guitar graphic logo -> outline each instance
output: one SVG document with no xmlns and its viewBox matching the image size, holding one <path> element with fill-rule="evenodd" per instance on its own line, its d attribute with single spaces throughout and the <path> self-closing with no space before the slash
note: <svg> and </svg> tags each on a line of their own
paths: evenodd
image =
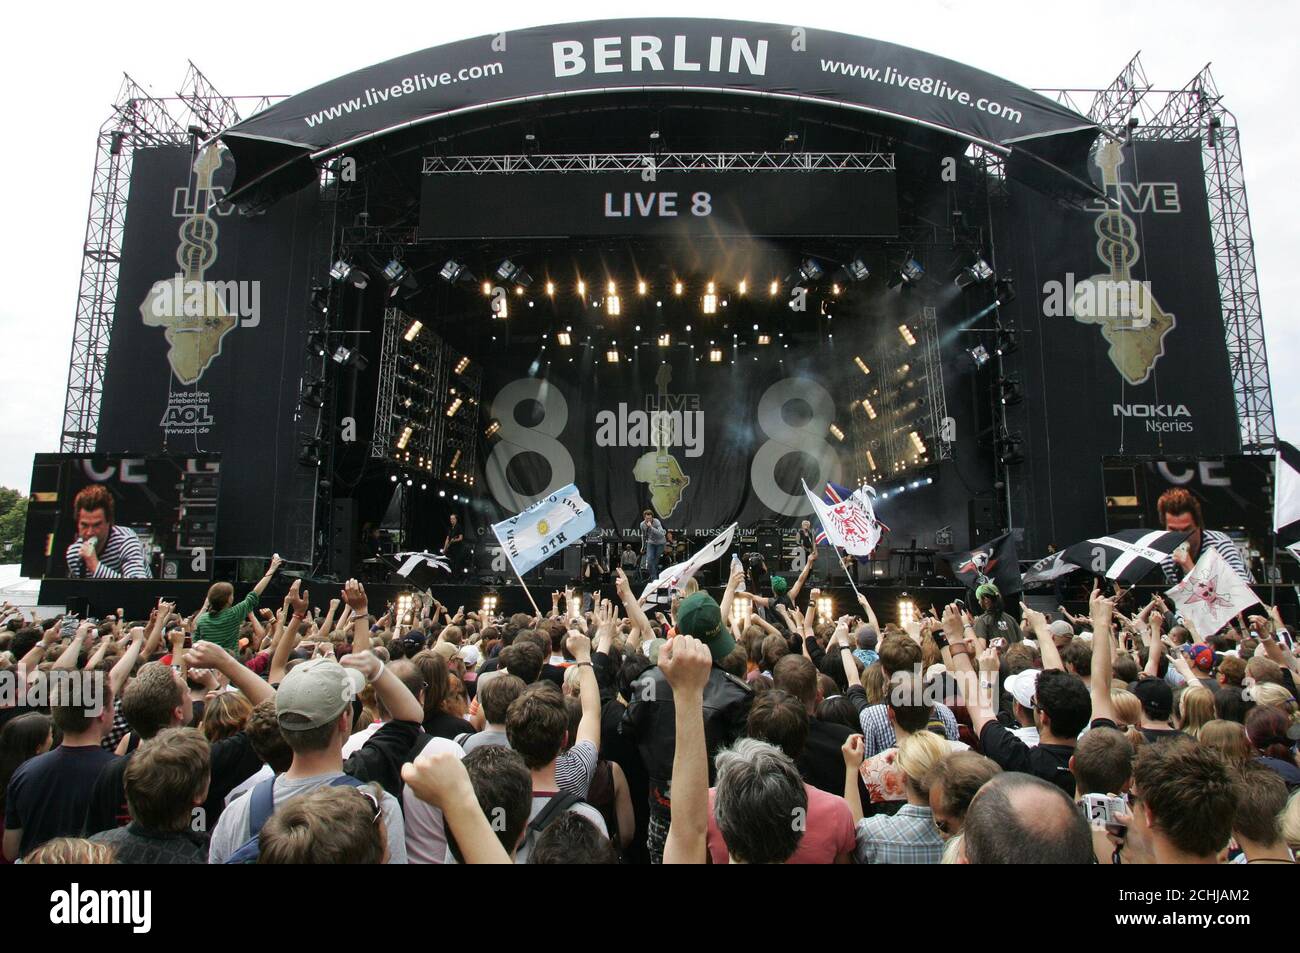
<svg viewBox="0 0 1300 953">
<path fill-rule="evenodd" d="M 1079 323 L 1101 325 L 1102 335 L 1109 343 L 1109 359 L 1128 383 L 1135 385 L 1145 382 L 1164 351 L 1164 338 L 1176 325 L 1174 314 L 1164 312 L 1151 293 L 1149 282 L 1133 280 L 1132 268 L 1141 255 L 1137 225 L 1120 205 L 1100 212 L 1093 226 L 1097 236 L 1097 254 L 1109 272 L 1095 275 L 1075 285 L 1073 301 L 1066 301 L 1070 313 Z M 1121 143 L 1108 141 L 1098 149 L 1095 161 L 1101 171 L 1105 190 L 1112 197 L 1120 195 L 1119 167 L 1124 161 Z"/>
<path fill-rule="evenodd" d="M 223 163 L 219 145 L 213 144 L 200 151 L 194 166 L 195 177 L 193 211 L 182 223 L 179 230 L 180 241 L 176 257 L 180 271 L 171 279 L 155 282 L 140 309 L 145 326 L 166 328 L 164 336 L 169 346 L 167 357 L 176 378 L 185 385 L 196 383 L 221 351 L 223 339 L 238 322 L 238 316 L 228 312 L 218 289 L 203 277 L 217 258 L 218 224 L 209 213 L 213 192 L 213 176 Z"/>
<path fill-rule="evenodd" d="M 666 519 L 675 511 L 691 479 L 683 473 L 678 460 L 668 451 L 675 438 L 671 416 L 666 413 L 652 414 L 654 449 L 642 455 L 635 464 L 633 474 L 636 480 L 648 485 L 652 507 L 659 517 Z M 671 367 L 663 362 L 656 374 L 655 380 L 660 411 L 667 406 L 668 387 L 672 377 Z"/>
</svg>

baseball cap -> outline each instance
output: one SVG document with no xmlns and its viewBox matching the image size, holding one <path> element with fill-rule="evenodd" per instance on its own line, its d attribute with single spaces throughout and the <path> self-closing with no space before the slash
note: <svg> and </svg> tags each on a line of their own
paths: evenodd
<svg viewBox="0 0 1300 953">
<path fill-rule="evenodd" d="M 477 646 L 473 645 L 466 645 L 461 648 L 459 654 L 467 667 L 472 668 L 476 666 L 480 660 L 480 652 Z"/>
<path fill-rule="evenodd" d="M 449 661 L 457 656 L 459 652 L 459 648 L 455 645 L 449 642 L 438 642 L 431 648 L 434 652 L 442 656 L 445 660 Z"/>
<path fill-rule="evenodd" d="M 1161 678 L 1140 678 L 1137 682 L 1130 686 L 1130 690 L 1137 696 L 1146 714 L 1156 720 L 1165 720 L 1170 716 L 1173 706 L 1172 688 Z"/>
<path fill-rule="evenodd" d="M 717 602 L 707 592 L 697 592 L 682 600 L 677 611 L 677 632 L 698 638 L 708 646 L 712 657 L 716 661 L 729 655 L 735 649 L 735 640 L 722 623 L 721 611 Z"/>
<path fill-rule="evenodd" d="M 1032 709 L 1036 694 L 1036 684 L 1041 670 L 1034 668 L 1029 668 L 1009 677 L 1004 683 L 1005 688 L 1019 704 L 1028 709 Z"/>
<path fill-rule="evenodd" d="M 1195 668 L 1207 673 L 1213 669 L 1213 652 L 1208 645 L 1196 644 L 1186 648 L 1186 654 Z"/>
<path fill-rule="evenodd" d="M 1000 593 L 997 587 L 991 583 L 984 583 L 977 587 L 975 594 L 977 602 L 987 596 L 995 599 L 1000 597 Z"/>
<path fill-rule="evenodd" d="M 339 716 L 351 703 L 356 694 L 366 685 L 365 675 L 357 669 L 346 668 L 333 659 L 315 658 L 295 667 L 287 673 L 276 692 L 275 698 L 277 719 L 282 730 L 308 730 L 321 727 Z M 287 725 L 285 719 L 289 715 L 297 716 Z"/>
<path fill-rule="evenodd" d="M 1075 633 L 1070 623 L 1062 619 L 1054 621 L 1050 624 L 1049 629 L 1052 636 L 1057 637 L 1073 637 Z"/>
</svg>

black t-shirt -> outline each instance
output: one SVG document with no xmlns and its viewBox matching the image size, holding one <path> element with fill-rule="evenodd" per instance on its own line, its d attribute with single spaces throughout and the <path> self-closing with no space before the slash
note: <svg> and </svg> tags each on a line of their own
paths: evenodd
<svg viewBox="0 0 1300 953">
<path fill-rule="evenodd" d="M 1069 762 L 1074 753 L 1074 745 L 1040 744 L 1034 747 L 1030 747 L 997 722 L 993 721 L 986 724 L 980 736 L 983 753 L 1005 770 L 1031 774 L 1057 785 L 1073 800 L 1075 793 L 1075 780 L 1069 768 Z"/>
<path fill-rule="evenodd" d="M 459 735 L 467 732 L 471 733 L 475 730 L 469 722 L 442 712 L 436 712 L 427 716 L 423 724 L 424 731 L 432 736 L 454 740 Z"/>
<path fill-rule="evenodd" d="M 97 745 L 70 747 L 63 744 L 53 750 L 28 760 L 17 769 L 11 779 L 7 791 L 4 827 L 9 830 L 21 830 L 20 855 L 26 855 L 29 851 L 55 837 L 81 835 L 93 785 L 106 766 L 118 759 L 115 755 Z"/>
<path fill-rule="evenodd" d="M 248 735 L 242 730 L 211 745 L 211 779 L 207 798 L 203 806 L 205 814 L 206 831 L 212 832 L 225 806 L 225 798 L 234 788 L 260 770 L 263 763 L 254 750 Z"/>
<path fill-rule="evenodd" d="M 1146 742 L 1153 743 L 1185 737 L 1185 733 L 1181 730 L 1175 729 L 1139 728 Z"/>
<path fill-rule="evenodd" d="M 845 766 L 841 746 L 854 732 L 846 726 L 810 717 L 808 734 L 804 749 L 798 760 L 798 768 L 805 781 L 818 789 L 840 796 L 844 795 Z"/>
</svg>

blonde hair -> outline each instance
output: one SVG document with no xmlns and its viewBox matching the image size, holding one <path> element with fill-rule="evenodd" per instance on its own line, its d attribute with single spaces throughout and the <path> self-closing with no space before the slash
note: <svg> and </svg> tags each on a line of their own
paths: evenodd
<svg viewBox="0 0 1300 953">
<path fill-rule="evenodd" d="M 1288 846 L 1293 851 L 1300 850 L 1300 789 L 1290 795 L 1285 808 L 1281 816 L 1282 835 Z"/>
<path fill-rule="evenodd" d="M 1122 727 L 1140 725 L 1142 712 L 1140 701 L 1135 694 L 1124 689 L 1112 689 L 1111 700 Z"/>
<path fill-rule="evenodd" d="M 1183 731 L 1195 738 L 1205 724 L 1216 719 L 1216 711 L 1213 693 L 1203 686 L 1197 685 L 1186 689 L 1180 697 L 1178 706 L 1180 726 Z"/>
<path fill-rule="evenodd" d="M 861 682 L 869 704 L 874 705 L 884 703 L 887 685 L 887 678 L 882 664 L 878 661 L 865 669 L 861 674 Z"/>
<path fill-rule="evenodd" d="M 210 744 L 231 737 L 242 730 L 252 712 L 253 707 L 250 701 L 239 692 L 221 692 L 205 704 L 201 725 L 203 735 Z"/>
<path fill-rule="evenodd" d="M 946 841 L 940 864 L 951 865 L 960 864 L 963 838 L 963 832 L 958 832 Z"/>
<path fill-rule="evenodd" d="M 1197 736 L 1197 741 L 1202 746 L 1217 753 L 1226 762 L 1231 765 L 1242 765 L 1255 756 L 1243 725 L 1237 722 L 1220 719 L 1214 719 L 1204 723 Z"/>
<path fill-rule="evenodd" d="M 95 842 L 83 838 L 59 837 L 48 841 L 30 851 L 22 861 L 26 864 L 111 864 L 115 862 L 114 852 L 109 845 Z"/>
<path fill-rule="evenodd" d="M 1275 707 L 1285 712 L 1294 719 L 1296 711 L 1296 703 L 1294 698 L 1286 688 L 1279 684 L 1268 682 L 1258 682 L 1250 688 L 1251 697 L 1258 705 Z"/>
<path fill-rule="evenodd" d="M 900 743 L 895 763 L 907 777 L 909 786 L 919 795 L 924 796 L 929 792 L 924 782 L 936 765 L 952 752 L 948 741 L 927 729 L 910 735 Z"/>
</svg>

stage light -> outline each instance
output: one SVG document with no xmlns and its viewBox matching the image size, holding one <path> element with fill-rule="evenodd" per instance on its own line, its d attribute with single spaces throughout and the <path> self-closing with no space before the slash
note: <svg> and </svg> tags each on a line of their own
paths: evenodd
<svg viewBox="0 0 1300 953">
<path fill-rule="evenodd" d="M 851 280 L 858 282 L 864 281 L 869 277 L 870 271 L 866 263 L 860 258 L 856 258 L 845 266 L 845 270 Z"/>
<path fill-rule="evenodd" d="M 924 455 L 928 453 L 923 439 L 918 431 L 913 430 L 909 434 L 909 439 L 917 454 Z"/>
<path fill-rule="evenodd" d="M 615 283 L 612 281 L 608 283 L 607 289 L 606 308 L 608 314 L 615 317 L 621 315 L 621 300 L 617 293 Z"/>
<path fill-rule="evenodd" d="M 394 474 L 390 476 L 390 481 L 394 483 L 398 482 L 398 475 Z"/>
<path fill-rule="evenodd" d="M 580 298 L 585 298 L 586 292 L 586 285 L 584 280 L 579 279 L 577 283 L 577 293 Z"/>
<path fill-rule="evenodd" d="M 925 270 L 923 266 L 914 258 L 909 256 L 904 262 L 900 271 L 900 275 L 904 282 L 909 284 L 913 284 L 919 281 L 924 276 Z"/>
<path fill-rule="evenodd" d="M 771 342 L 771 338 L 769 334 L 764 333 L 760 333 L 757 338 L 757 344 L 762 345 L 769 345 Z"/>
<path fill-rule="evenodd" d="M 423 327 L 422 322 L 418 320 L 414 320 L 403 335 L 403 339 L 407 342 L 412 342 L 420 333 Z"/>
<path fill-rule="evenodd" d="M 353 351 L 344 345 L 339 345 L 332 355 L 332 359 L 337 363 L 341 365 L 346 365 L 351 359 L 353 355 Z"/>
<path fill-rule="evenodd" d="M 619 359 L 619 353 L 615 346 L 607 350 L 605 355 L 607 363 L 618 363 Z"/>
<path fill-rule="evenodd" d="M 454 369 L 454 373 L 457 375 L 463 375 L 469 367 L 471 362 L 467 356 L 462 356 L 457 363 Z"/>
<path fill-rule="evenodd" d="M 1009 435 L 1002 438 L 1000 442 L 999 455 L 1000 462 L 1005 466 L 1013 466 L 1024 462 L 1024 457 L 1021 449 L 1023 444 L 1017 435 Z"/>
<path fill-rule="evenodd" d="M 311 303 L 314 308 L 322 313 L 326 313 L 329 309 L 329 297 L 325 289 L 319 286 L 314 286 L 311 295 Z"/>
<path fill-rule="evenodd" d="M 551 281 L 547 281 L 545 287 L 545 291 L 548 297 L 553 297 L 555 292 L 555 284 Z"/>
<path fill-rule="evenodd" d="M 829 432 L 838 440 L 842 442 L 845 438 L 843 430 L 837 425 L 833 423 L 829 427 Z"/>
<path fill-rule="evenodd" d="M 492 286 L 490 281 L 486 280 L 482 284 L 482 291 L 485 296 L 489 296 L 492 292 Z"/>
<path fill-rule="evenodd" d="M 738 594 L 732 599 L 730 614 L 732 624 L 742 629 L 748 626 L 752 617 L 752 601 L 749 597 Z"/>
<path fill-rule="evenodd" d="M 567 347 L 571 345 L 572 341 L 571 334 L 566 331 L 561 331 L 556 334 L 556 340 L 558 345 Z"/>
<path fill-rule="evenodd" d="M 501 425 L 499 420 L 493 419 L 489 423 L 485 430 L 485 437 L 489 439 L 501 431 Z"/>
<path fill-rule="evenodd" d="M 820 263 L 812 258 L 806 258 L 800 265 L 798 269 L 798 273 L 803 281 L 812 282 L 823 276 L 824 270 Z"/>
<path fill-rule="evenodd" d="M 778 294 L 780 285 L 776 279 L 770 282 L 769 288 L 769 292 L 770 296 L 775 296 Z"/>
<path fill-rule="evenodd" d="M 817 616 L 819 624 L 828 624 L 833 621 L 834 604 L 831 596 L 822 594 L 817 597 L 816 604 Z"/>
<path fill-rule="evenodd" d="M 717 296 L 715 292 L 715 286 L 713 282 L 709 282 L 706 288 L 706 292 L 702 300 L 702 312 L 707 315 L 715 314 L 717 310 Z"/>
<path fill-rule="evenodd" d="M 902 595 L 898 600 L 897 604 L 898 624 L 901 626 L 906 626 L 916 621 L 916 607 L 914 601 L 909 597 Z"/>
<path fill-rule="evenodd" d="M 912 331 L 908 325 L 905 323 L 898 326 L 899 334 L 908 346 L 915 346 L 916 339 Z"/>
<path fill-rule="evenodd" d="M 871 470 L 874 472 L 878 470 L 872 451 L 868 450 L 866 453 L 867 462 Z"/>
<path fill-rule="evenodd" d="M 741 280 L 738 285 L 737 290 L 739 295 L 745 295 L 747 292 L 747 280 Z"/>
<path fill-rule="evenodd" d="M 709 354 L 709 359 L 711 363 L 721 363 L 723 359 L 723 353 L 721 349 L 717 348 L 711 348 Z"/>
<path fill-rule="evenodd" d="M 449 283 L 454 284 L 465 274 L 465 265 L 454 259 L 448 259 L 440 270 L 439 274 L 441 278 Z"/>
<path fill-rule="evenodd" d="M 674 285 L 674 293 L 679 296 L 683 294 L 684 289 L 684 285 L 681 281 L 677 281 Z"/>
<path fill-rule="evenodd" d="M 966 352 L 972 360 L 976 369 L 982 368 L 990 359 L 990 355 L 987 349 L 982 343 L 966 350 Z"/>
<path fill-rule="evenodd" d="M 480 613 L 480 618 L 490 618 L 495 616 L 498 603 L 498 597 L 494 594 L 484 594 L 482 598 Z"/>
<path fill-rule="evenodd" d="M 322 444 L 321 439 L 314 437 L 306 437 L 300 443 L 298 461 L 301 465 L 311 467 L 319 467 L 321 462 L 320 455 Z"/>
<path fill-rule="evenodd" d="M 340 283 L 346 280 L 353 270 L 353 266 L 349 263 L 343 260 L 337 260 L 332 266 L 329 272 L 330 278 Z"/>
<path fill-rule="evenodd" d="M 864 375 L 870 375 L 870 370 L 869 368 L 860 356 L 855 356 L 854 362 Z"/>
<path fill-rule="evenodd" d="M 405 427 L 396 444 L 397 449 L 401 450 L 405 450 L 413 434 L 413 427 L 409 425 Z"/>
<path fill-rule="evenodd" d="M 383 276 L 388 282 L 393 283 L 399 282 L 404 278 L 407 273 L 407 269 L 401 262 L 394 258 L 389 261 L 382 271 Z"/>
<path fill-rule="evenodd" d="M 657 342 L 659 347 L 669 347 L 671 344 L 671 335 L 668 333 L 663 333 L 658 336 Z"/>
<path fill-rule="evenodd" d="M 444 489 L 439 489 L 438 494 L 439 498 L 444 498 L 446 497 L 446 493 Z"/>
<path fill-rule="evenodd" d="M 840 285 L 836 283 L 832 285 L 832 294 L 836 296 L 840 294 L 841 290 Z"/>
<path fill-rule="evenodd" d="M 495 272 L 498 279 L 503 282 L 513 282 L 519 286 L 524 287 L 531 283 L 531 277 L 508 258 L 499 264 Z"/>
<path fill-rule="evenodd" d="M 1014 329 L 998 327 L 997 334 L 996 354 L 1000 357 L 1014 352 L 1018 349 L 1018 345 L 1015 334 Z"/>
<path fill-rule="evenodd" d="M 1014 376 L 1003 379 L 998 382 L 1001 393 L 1001 403 L 1005 406 L 1010 406 L 1020 403 L 1023 399 L 1023 393 L 1021 390 L 1019 380 Z"/>
<path fill-rule="evenodd" d="M 446 417 L 453 418 L 463 405 L 463 399 L 459 397 L 455 397 L 449 404 L 445 414 Z"/>
<path fill-rule="evenodd" d="M 647 283 L 643 280 L 638 280 L 637 286 L 638 294 L 643 296 L 647 294 L 648 288 Z"/>
<path fill-rule="evenodd" d="M 875 420 L 877 417 L 877 412 L 869 399 L 863 398 L 861 402 L 861 406 L 868 416 L 869 420 Z"/>
<path fill-rule="evenodd" d="M 309 378 L 304 385 L 302 395 L 302 403 L 306 406 L 317 408 L 323 407 L 323 381 L 313 378 Z"/>
</svg>

